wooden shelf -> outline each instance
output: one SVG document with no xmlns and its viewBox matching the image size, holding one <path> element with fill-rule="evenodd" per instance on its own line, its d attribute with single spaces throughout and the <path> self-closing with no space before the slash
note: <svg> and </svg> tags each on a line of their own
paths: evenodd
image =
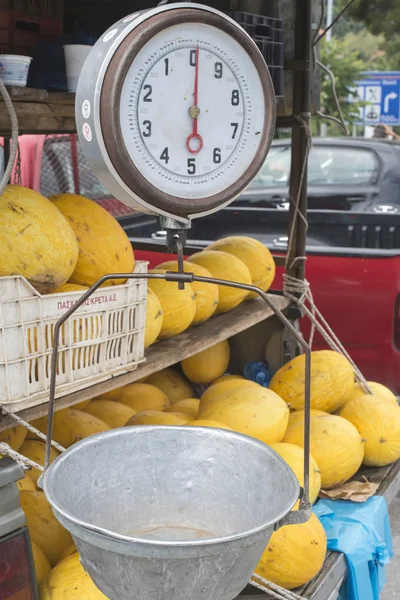
<svg viewBox="0 0 400 600">
<path fill-rule="evenodd" d="M 76 130 L 75 117 L 75 94 L 71 93 L 51 93 L 44 90 L 16 87 L 12 87 L 7 88 L 14 106 L 18 118 L 19 130 L 19 134 L 74 133 Z M 11 131 L 10 119 L 4 102 L 0 102 L 0 136 L 11 136 Z"/>
<path fill-rule="evenodd" d="M 202 325 L 192 328 L 176 337 L 160 342 L 151 347 L 146 354 L 146 361 L 134 371 L 126 373 L 56 399 L 56 410 L 71 406 L 82 401 L 91 399 L 101 394 L 138 380 L 160 370 L 173 365 L 219 342 L 227 339 L 269 318 L 273 313 L 260 298 L 243 304 L 234 310 L 211 319 Z M 31 403 L 25 401 L 22 406 L 21 403 L 9 405 L 11 409 L 24 419 L 28 421 L 47 414 L 48 402 Z M 275 294 L 272 298 L 276 307 L 283 311 L 291 303 L 282 296 Z M 0 431 L 16 423 L 6 415 L 0 422 Z"/>
</svg>

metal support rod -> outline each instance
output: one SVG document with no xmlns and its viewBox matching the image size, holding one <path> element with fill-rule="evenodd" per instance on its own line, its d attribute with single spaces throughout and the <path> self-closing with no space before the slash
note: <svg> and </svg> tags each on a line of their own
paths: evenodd
<svg viewBox="0 0 400 600">
<path fill-rule="evenodd" d="M 51 442 L 52 438 L 58 355 L 60 332 L 63 325 L 92 294 L 102 285 L 109 280 L 122 279 L 163 279 L 169 282 L 182 283 L 202 282 L 241 289 L 258 294 L 303 348 L 305 355 L 305 413 L 310 415 L 310 386 L 311 364 L 311 349 L 301 334 L 274 303 L 266 292 L 255 286 L 209 277 L 196 276 L 192 273 L 185 273 L 167 272 L 162 274 L 150 273 L 145 274 L 133 273 L 120 274 L 122 273 L 105 275 L 80 297 L 74 305 L 62 315 L 55 325 L 51 363 L 47 436 L 44 466 L 44 472 L 50 465 Z M 309 438 L 310 432 L 310 420 L 305 417 L 305 435 L 306 441 L 304 449 L 304 492 L 300 500 L 300 508 L 297 514 L 291 512 L 291 522 L 302 522 L 300 518 L 304 517 L 303 522 L 307 520 L 306 516 L 311 507 L 309 499 L 309 482 L 310 442 Z"/>
<path fill-rule="evenodd" d="M 78 153 L 77 138 L 77 134 L 70 135 L 71 159 L 72 169 L 73 173 L 74 189 L 74 193 L 80 195 L 80 187 L 79 166 Z"/>
<path fill-rule="evenodd" d="M 7 136 L 4 136 L 3 157 L 4 169 L 4 171 L 8 163 L 10 157 L 11 145 L 11 138 Z M 8 185 L 9 181 L 7 181 Z"/>
<path fill-rule="evenodd" d="M 311 91 L 311 73 L 310 68 L 294 71 L 293 92 L 293 113 L 304 126 L 299 128 L 293 128 L 292 133 L 290 192 L 291 201 L 289 219 L 289 231 L 292 231 L 293 220 L 295 220 L 294 234 L 288 252 L 288 274 L 302 280 L 305 278 L 306 243 L 307 229 L 308 181 L 307 174 L 310 143 Z M 296 0 L 295 48 L 295 61 L 307 62 L 311 66 L 312 50 L 312 0 Z M 304 457 L 304 502 L 309 503 L 310 434 L 311 354 L 306 353 L 305 376 Z"/>
<path fill-rule="evenodd" d="M 288 253 L 288 275 L 304 280 L 305 270 L 306 236 L 307 230 L 306 223 L 302 216 L 306 219 L 307 213 L 307 157 L 309 145 L 309 130 L 311 107 L 311 69 L 310 71 L 312 48 L 312 0 L 297 0 L 296 5 L 295 50 L 294 60 L 309 66 L 293 72 L 293 115 L 302 126 L 292 129 L 291 158 L 290 195 L 292 200 L 289 213 L 289 231 L 292 231 L 294 219 L 295 225 Z M 297 214 L 294 204 L 298 203 L 299 214 Z"/>
</svg>

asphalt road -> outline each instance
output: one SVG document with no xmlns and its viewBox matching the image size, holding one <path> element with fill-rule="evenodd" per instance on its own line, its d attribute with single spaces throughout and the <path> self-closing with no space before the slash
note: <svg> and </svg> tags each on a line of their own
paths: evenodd
<svg viewBox="0 0 400 600">
<path fill-rule="evenodd" d="M 395 555 L 391 562 L 388 566 L 386 572 L 387 578 L 387 582 L 382 592 L 380 600 L 395 600 L 400 598 L 400 493 L 390 507 L 390 516 L 393 541 L 393 547 Z"/>
</svg>

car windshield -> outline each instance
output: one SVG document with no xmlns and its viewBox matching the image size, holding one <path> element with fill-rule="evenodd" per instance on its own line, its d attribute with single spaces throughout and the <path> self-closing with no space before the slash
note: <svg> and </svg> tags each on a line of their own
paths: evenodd
<svg viewBox="0 0 400 600">
<path fill-rule="evenodd" d="M 371 150 L 363 148 L 338 146 L 314 146 L 310 151 L 308 171 L 308 185 L 369 185 L 376 182 L 379 170 L 379 164 L 376 154 Z M 271 148 L 266 161 L 261 170 L 248 189 L 253 190 L 275 187 L 288 187 L 290 176 L 291 152 L 290 146 L 276 146 Z"/>
</svg>

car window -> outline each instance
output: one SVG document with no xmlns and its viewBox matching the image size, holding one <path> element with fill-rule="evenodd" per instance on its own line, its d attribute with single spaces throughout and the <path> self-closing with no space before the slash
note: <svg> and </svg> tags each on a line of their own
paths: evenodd
<svg viewBox="0 0 400 600">
<path fill-rule="evenodd" d="M 308 170 L 308 185 L 366 185 L 376 183 L 379 172 L 379 161 L 374 151 L 363 148 L 350 148 L 342 146 L 314 146 L 310 152 Z M 291 158 L 290 146 L 272 147 L 265 163 L 261 170 L 248 189 L 254 190 L 272 187 L 285 187 L 289 186 Z"/>
<path fill-rule="evenodd" d="M 41 192 L 44 196 L 48 197 L 54 194 L 65 193 L 75 193 L 75 185 L 70 136 L 65 134 L 64 136 L 50 136 L 45 139 L 43 150 L 41 168 Z M 115 217 L 130 214 L 134 211 L 115 199 L 104 187 L 91 170 L 78 141 L 77 147 L 79 190 L 80 194 L 97 202 Z"/>
</svg>

